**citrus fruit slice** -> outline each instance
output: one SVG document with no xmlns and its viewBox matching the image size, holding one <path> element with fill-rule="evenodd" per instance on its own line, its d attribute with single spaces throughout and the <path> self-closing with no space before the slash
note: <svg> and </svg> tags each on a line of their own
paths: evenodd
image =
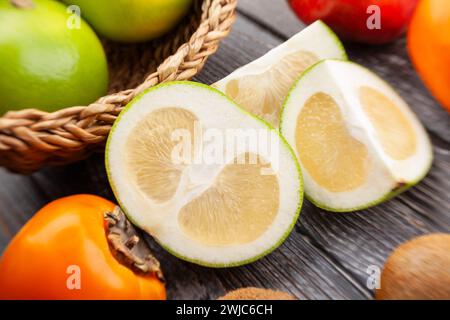
<svg viewBox="0 0 450 320">
<path fill-rule="evenodd" d="M 219 91 L 205 85 L 191 82 L 171 82 L 148 90 L 130 103 L 116 121 L 108 139 L 106 155 L 106 166 L 111 185 L 118 200 L 130 220 L 153 236 L 161 245 L 178 257 L 203 265 L 218 267 L 240 265 L 253 261 L 271 251 L 285 239 L 296 221 L 302 201 L 302 181 L 298 162 L 290 147 L 276 130 L 239 107 Z"/>
<path fill-rule="evenodd" d="M 284 43 L 272 50 L 262 57 L 242 67 L 212 86 L 225 93 L 245 109 L 265 120 L 273 126 L 278 128 L 281 108 L 284 100 L 295 81 L 307 68 L 324 59 L 333 58 L 346 60 L 347 56 L 343 46 L 337 37 L 324 23 L 317 21 Z"/>
<path fill-rule="evenodd" d="M 369 207 L 388 199 L 418 182 L 422 179 L 429 169 L 432 161 L 432 149 L 426 131 L 408 106 L 389 85 L 367 69 L 351 62 L 332 60 L 326 60 L 319 63 L 303 74 L 291 91 L 287 99 L 282 113 L 281 132 L 294 149 L 301 165 L 305 181 L 305 191 L 309 199 L 318 206 L 331 211 L 351 211 Z"/>
</svg>

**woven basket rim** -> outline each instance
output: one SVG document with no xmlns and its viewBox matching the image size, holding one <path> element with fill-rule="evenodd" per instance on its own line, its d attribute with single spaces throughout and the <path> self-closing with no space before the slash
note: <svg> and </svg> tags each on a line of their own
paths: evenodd
<svg viewBox="0 0 450 320">
<path fill-rule="evenodd" d="M 189 37 L 188 41 L 180 44 L 173 54 L 169 56 L 139 86 L 106 95 L 88 106 L 77 106 L 65 108 L 51 113 L 34 109 L 26 109 L 18 111 L 11 111 L 0 117 L 0 165 L 5 167 L 12 171 L 22 173 L 30 173 L 46 165 L 53 165 L 64 164 L 84 159 L 93 151 L 102 150 L 110 129 L 117 116 L 128 102 L 144 90 L 163 82 L 178 80 L 189 80 L 201 70 L 209 56 L 215 53 L 221 40 L 228 35 L 235 20 L 237 0 L 195 0 L 200 2 L 201 12 L 198 28 Z M 179 39 L 180 35 L 175 33 L 173 43 L 169 43 L 161 51 L 173 49 L 168 47 L 173 46 Z"/>
</svg>

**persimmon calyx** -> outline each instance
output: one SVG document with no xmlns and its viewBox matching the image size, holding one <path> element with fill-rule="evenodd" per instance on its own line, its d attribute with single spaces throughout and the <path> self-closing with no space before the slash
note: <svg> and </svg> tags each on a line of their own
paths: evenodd
<svg viewBox="0 0 450 320">
<path fill-rule="evenodd" d="M 117 205 L 112 212 L 107 212 L 104 217 L 105 221 L 105 229 L 106 235 L 111 251 L 116 259 L 121 263 L 137 273 L 146 275 L 154 273 L 158 278 L 160 280 L 164 282 L 164 278 L 159 261 L 155 258 L 146 242 L 142 240 L 142 236 L 138 229 L 133 226 L 120 208 Z"/>
</svg>

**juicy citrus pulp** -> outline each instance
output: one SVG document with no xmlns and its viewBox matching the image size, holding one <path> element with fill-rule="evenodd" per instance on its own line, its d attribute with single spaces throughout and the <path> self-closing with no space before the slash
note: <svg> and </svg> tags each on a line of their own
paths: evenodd
<svg viewBox="0 0 450 320">
<path fill-rule="evenodd" d="M 353 63 L 334 60 L 326 60 L 317 64 L 304 74 L 293 88 L 286 101 L 282 116 L 281 131 L 297 153 L 305 178 L 305 192 L 314 203 L 331 211 L 348 211 L 371 206 L 395 194 L 399 189 L 412 185 L 422 178 L 429 168 L 432 160 L 431 145 L 424 129 L 407 105 L 393 90 L 389 85 L 367 70 Z"/>
<path fill-rule="evenodd" d="M 151 234 L 165 247 L 176 255 L 203 265 L 222 266 L 243 264 L 268 253 L 286 237 L 297 217 L 301 199 L 302 185 L 298 165 L 292 151 L 276 131 L 239 108 L 218 91 L 206 86 L 189 82 L 174 82 L 153 88 L 134 100 L 118 118 L 108 140 L 106 165 L 112 187 L 123 209 L 136 224 Z M 252 131 L 269 134 L 278 146 L 278 150 L 267 146 L 247 144 L 233 154 L 227 154 L 223 144 L 215 151 L 225 153 L 221 162 L 206 162 L 203 157 L 215 142 L 207 137 L 211 132 L 217 137 L 237 128 L 247 134 Z M 179 161 L 180 141 L 177 137 L 180 132 L 192 138 L 184 146 L 188 148 L 189 161 Z M 195 140 L 199 134 L 203 137 L 200 143 Z M 257 140 L 258 144 L 267 142 Z"/>
<path fill-rule="evenodd" d="M 261 235 L 271 223 L 278 210 L 278 182 L 275 175 L 261 175 L 262 161 L 255 164 L 242 165 L 233 160 L 233 164 L 226 165 L 215 179 L 209 189 L 191 202 L 181 208 L 178 219 L 183 231 L 192 238 L 204 243 L 215 245 L 225 245 L 235 243 L 244 243 L 252 241 Z M 176 144 L 171 137 L 173 131 L 179 129 L 187 129 L 193 136 L 195 121 L 199 120 L 191 112 L 181 108 L 163 108 L 152 112 L 134 128 L 127 140 L 125 152 L 125 161 L 129 171 L 139 189 L 154 201 L 163 203 L 172 199 L 179 186 L 181 177 L 187 165 L 174 164 L 171 158 Z M 263 207 L 268 213 L 260 216 L 259 212 Z"/>
<path fill-rule="evenodd" d="M 369 159 L 367 147 L 349 133 L 338 105 L 332 97 L 322 92 L 319 92 L 310 97 L 304 105 L 297 119 L 296 140 L 296 147 L 299 153 L 299 157 L 305 168 L 319 185 L 333 192 L 339 192 L 351 190 L 363 184 L 366 179 L 369 166 Z"/>
<path fill-rule="evenodd" d="M 272 223 L 279 210 L 279 182 L 275 175 L 261 175 L 262 166 L 258 160 L 259 164 L 230 164 L 224 167 L 209 189 L 200 196 L 182 208 L 178 218 L 183 231 L 193 239 L 209 245 L 225 245 L 250 243 L 262 235 Z"/>
<path fill-rule="evenodd" d="M 395 104 L 395 103 L 380 92 L 372 88 L 363 85 L 359 90 L 359 98 L 364 111 L 369 118 L 374 128 L 384 150 L 391 158 L 398 160 L 403 160 L 409 158 L 416 152 L 417 144 L 417 139 L 413 127 L 406 117 Z"/>
<path fill-rule="evenodd" d="M 177 144 L 171 137 L 172 132 L 177 129 L 186 129 L 193 134 L 194 130 L 194 124 L 198 119 L 190 112 L 181 108 L 169 108 L 158 109 L 151 113 L 144 119 L 139 122 L 130 134 L 125 147 L 125 159 L 128 169 L 139 188 L 143 192 L 150 198 L 156 201 L 162 202 L 170 200 L 174 195 L 179 184 L 183 169 L 186 167 L 181 164 L 174 164 L 171 159 L 173 149 Z"/>
<path fill-rule="evenodd" d="M 319 20 L 261 58 L 237 70 L 212 86 L 222 91 L 248 111 L 262 118 L 275 127 L 279 125 L 281 108 L 285 99 L 296 79 L 308 68 L 319 61 L 327 58 L 346 59 L 346 54 L 341 43 L 331 30 Z"/>
<path fill-rule="evenodd" d="M 238 79 L 234 79 L 227 83 L 225 93 L 235 101 L 246 108 L 250 112 L 265 119 L 273 125 L 279 124 L 279 114 L 284 100 L 288 93 L 290 88 L 294 82 L 307 68 L 320 60 L 315 54 L 305 51 L 299 51 L 290 54 L 279 61 L 271 68 L 261 74 L 244 76 Z"/>
</svg>

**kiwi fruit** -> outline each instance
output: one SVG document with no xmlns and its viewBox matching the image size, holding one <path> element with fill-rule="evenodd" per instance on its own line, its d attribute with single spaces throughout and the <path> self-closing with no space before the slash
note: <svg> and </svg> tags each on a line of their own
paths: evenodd
<svg viewBox="0 0 450 320">
<path fill-rule="evenodd" d="M 401 245 L 395 249 L 386 262 L 381 275 L 381 287 L 375 292 L 375 298 L 379 300 L 450 300 L 450 234 L 430 234 L 413 239 Z"/>
<path fill-rule="evenodd" d="M 283 292 L 266 289 L 249 287 L 250 288 L 243 288 L 232 291 L 221 297 L 217 300 L 297 300 L 295 297 L 287 293 Z"/>
</svg>

